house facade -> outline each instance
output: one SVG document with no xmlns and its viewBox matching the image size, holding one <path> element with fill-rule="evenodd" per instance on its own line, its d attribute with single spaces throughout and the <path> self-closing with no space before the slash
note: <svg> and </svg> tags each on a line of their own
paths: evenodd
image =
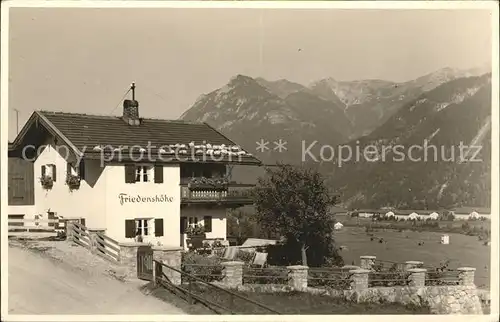
<svg viewBox="0 0 500 322">
<path fill-rule="evenodd" d="M 207 238 L 226 239 L 226 209 L 253 203 L 247 193 L 252 186 L 231 182 L 228 173 L 231 165 L 259 166 L 260 161 L 207 124 L 140 118 L 138 101 L 125 99 L 122 117 L 39 111 L 35 111 L 12 144 L 12 150 L 21 151 L 21 159 L 33 163 L 34 202 L 31 208 L 24 211 L 25 217 L 44 216 L 51 213 L 63 218 L 84 218 L 88 229 L 104 231 L 106 235 L 120 242 L 131 242 L 139 238 L 145 242 L 167 246 L 186 246 L 186 231 L 189 226 L 203 226 Z"/>
</svg>

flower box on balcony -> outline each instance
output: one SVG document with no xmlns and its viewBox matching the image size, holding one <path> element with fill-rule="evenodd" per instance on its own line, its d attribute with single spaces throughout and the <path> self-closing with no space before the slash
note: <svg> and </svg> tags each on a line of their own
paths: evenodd
<svg viewBox="0 0 500 322">
<path fill-rule="evenodd" d="M 78 189 L 79 189 L 81 181 L 79 176 L 73 175 L 68 175 L 66 179 L 66 183 L 71 191 Z"/>
<path fill-rule="evenodd" d="M 224 179 L 220 178 L 208 178 L 203 177 L 199 178 L 192 178 L 190 182 L 188 184 L 188 188 L 191 190 L 213 190 L 218 191 L 227 190 L 228 186 L 228 181 Z"/>
<path fill-rule="evenodd" d="M 39 180 L 42 186 L 45 190 L 49 190 L 52 189 L 54 182 L 52 177 L 47 175 L 42 175 Z"/>
</svg>

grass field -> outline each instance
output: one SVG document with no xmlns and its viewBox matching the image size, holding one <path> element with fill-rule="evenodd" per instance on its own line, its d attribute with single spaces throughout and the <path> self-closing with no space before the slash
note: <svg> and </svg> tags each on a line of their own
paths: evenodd
<svg viewBox="0 0 500 322">
<path fill-rule="evenodd" d="M 359 257 L 363 255 L 370 255 L 377 256 L 377 259 L 398 262 L 404 262 L 410 260 L 422 261 L 427 265 L 437 266 L 448 259 L 452 268 L 467 266 L 476 268 L 475 282 L 478 287 L 489 288 L 490 280 L 490 260 L 491 248 L 482 244 L 477 237 L 458 234 L 450 234 L 450 244 L 446 245 L 439 244 L 442 233 L 432 232 L 420 232 L 388 230 L 381 230 L 370 232 L 376 237 L 385 239 L 386 243 L 380 243 L 376 240 L 372 241 L 365 231 L 365 227 L 344 227 L 343 229 L 335 232 L 335 239 L 338 246 L 346 246 L 347 249 L 340 251 L 346 265 L 353 262 L 359 266 Z M 420 247 L 418 242 L 424 242 Z"/>
</svg>

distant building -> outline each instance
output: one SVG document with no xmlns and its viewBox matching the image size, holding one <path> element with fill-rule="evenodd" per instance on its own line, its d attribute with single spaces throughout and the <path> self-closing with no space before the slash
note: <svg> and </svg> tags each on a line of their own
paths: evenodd
<svg viewBox="0 0 500 322">
<path fill-rule="evenodd" d="M 439 214 L 436 212 L 432 212 L 428 217 L 433 220 L 437 220 L 439 218 Z"/>
<path fill-rule="evenodd" d="M 339 223 L 341 222 L 336 222 L 338 223 L 335 223 L 334 228 L 335 230 L 339 230 L 343 228 L 343 224 Z"/>
<path fill-rule="evenodd" d="M 492 218 L 491 217 L 491 210 L 490 208 L 480 207 L 459 207 L 451 210 L 451 211 L 455 217 L 456 220 L 467 220 L 471 218 L 478 218 L 482 217 L 488 219 Z M 473 217 L 470 216 L 474 213 Z"/>
<path fill-rule="evenodd" d="M 408 220 L 416 220 L 420 218 L 420 217 L 416 212 L 412 212 L 408 217 Z"/>
<path fill-rule="evenodd" d="M 385 216 L 385 217 L 390 218 L 395 217 L 395 216 L 394 212 L 390 211 L 386 213 Z"/>
<path fill-rule="evenodd" d="M 469 218 L 470 219 L 478 219 L 480 217 L 478 213 L 475 211 L 474 211 L 470 213 Z"/>
</svg>

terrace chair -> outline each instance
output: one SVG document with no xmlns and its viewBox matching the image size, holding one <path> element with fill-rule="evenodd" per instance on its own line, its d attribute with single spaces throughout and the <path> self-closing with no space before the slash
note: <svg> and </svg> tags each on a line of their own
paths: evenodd
<svg viewBox="0 0 500 322">
<path fill-rule="evenodd" d="M 254 256 L 250 264 L 251 267 L 258 267 L 262 268 L 266 265 L 267 261 L 268 253 L 259 252 L 255 252 Z"/>
<path fill-rule="evenodd" d="M 227 260 L 234 260 L 238 252 L 238 248 L 235 246 L 230 246 L 225 249 L 222 259 Z"/>
</svg>

